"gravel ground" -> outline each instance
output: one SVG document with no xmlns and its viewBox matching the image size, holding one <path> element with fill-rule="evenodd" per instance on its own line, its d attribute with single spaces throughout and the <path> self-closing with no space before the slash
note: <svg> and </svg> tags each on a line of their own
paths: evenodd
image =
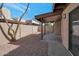
<svg viewBox="0 0 79 59">
<path fill-rule="evenodd" d="M 29 35 L 18 40 L 18 41 L 6 44 L 5 44 L 1 46 L 0 47 L 0 55 L 11 56 L 47 56 L 48 54 L 48 43 L 46 42 L 41 41 L 40 36 L 40 34 L 31 34 L 33 35 Z"/>
</svg>

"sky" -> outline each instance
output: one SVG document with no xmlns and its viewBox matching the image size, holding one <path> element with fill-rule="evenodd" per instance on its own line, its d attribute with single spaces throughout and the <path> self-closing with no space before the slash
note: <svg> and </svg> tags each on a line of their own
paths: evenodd
<svg viewBox="0 0 79 59">
<path fill-rule="evenodd" d="M 45 13 L 52 12 L 54 7 L 53 8 L 53 4 L 51 3 L 30 3 L 27 13 L 24 15 L 23 19 L 28 20 L 33 20 L 35 15 L 37 15 Z M 10 10 L 11 14 L 11 17 L 14 18 L 19 18 L 22 14 L 26 8 L 27 7 L 27 3 L 5 3 L 4 6 L 6 8 L 9 10 Z"/>
</svg>

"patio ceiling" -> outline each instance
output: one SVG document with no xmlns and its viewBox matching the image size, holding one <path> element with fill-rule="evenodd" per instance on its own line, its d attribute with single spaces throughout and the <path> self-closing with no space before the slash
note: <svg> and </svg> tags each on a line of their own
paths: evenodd
<svg viewBox="0 0 79 59">
<path fill-rule="evenodd" d="M 53 22 L 58 20 L 61 19 L 61 14 L 63 10 L 61 9 L 59 10 L 54 11 L 56 12 L 52 12 L 48 13 L 35 16 L 35 18 L 41 22 L 45 23 L 48 22 Z"/>
<path fill-rule="evenodd" d="M 59 3 L 55 4 L 55 7 L 53 12 L 51 12 L 39 15 L 36 15 L 35 18 L 39 21 L 43 23 L 49 22 L 53 22 L 61 19 L 61 15 L 63 11 L 67 6 L 69 4 L 65 3 Z"/>
<path fill-rule="evenodd" d="M 52 16 L 50 17 L 44 18 L 46 22 L 53 22 L 57 21 L 61 19 L 61 15 L 54 15 L 56 16 Z"/>
</svg>

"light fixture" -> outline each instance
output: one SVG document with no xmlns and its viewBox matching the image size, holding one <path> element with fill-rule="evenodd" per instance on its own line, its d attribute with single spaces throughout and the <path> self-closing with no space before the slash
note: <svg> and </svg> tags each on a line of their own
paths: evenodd
<svg viewBox="0 0 79 59">
<path fill-rule="evenodd" d="M 64 20 L 66 18 L 66 14 L 63 14 L 62 17 Z"/>
</svg>

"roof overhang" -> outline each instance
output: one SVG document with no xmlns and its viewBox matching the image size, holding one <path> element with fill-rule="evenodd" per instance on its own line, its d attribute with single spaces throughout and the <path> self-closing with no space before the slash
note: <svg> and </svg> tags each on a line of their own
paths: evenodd
<svg viewBox="0 0 79 59">
<path fill-rule="evenodd" d="M 59 20 L 61 17 L 62 9 L 58 10 L 54 11 L 56 12 L 50 12 L 48 13 L 35 16 L 35 18 L 41 22 L 45 23 L 48 22 L 53 22 Z"/>
<path fill-rule="evenodd" d="M 59 21 L 61 19 L 61 15 L 54 15 L 56 16 L 52 16 L 50 17 L 44 18 L 45 22 L 52 22 L 50 23 L 57 21 Z"/>
<path fill-rule="evenodd" d="M 56 3 L 55 6 L 54 11 L 48 13 L 42 14 L 35 16 L 35 18 L 39 21 L 43 23 L 48 22 L 53 22 L 61 19 L 61 15 L 63 11 L 68 5 L 67 3 Z"/>
</svg>

